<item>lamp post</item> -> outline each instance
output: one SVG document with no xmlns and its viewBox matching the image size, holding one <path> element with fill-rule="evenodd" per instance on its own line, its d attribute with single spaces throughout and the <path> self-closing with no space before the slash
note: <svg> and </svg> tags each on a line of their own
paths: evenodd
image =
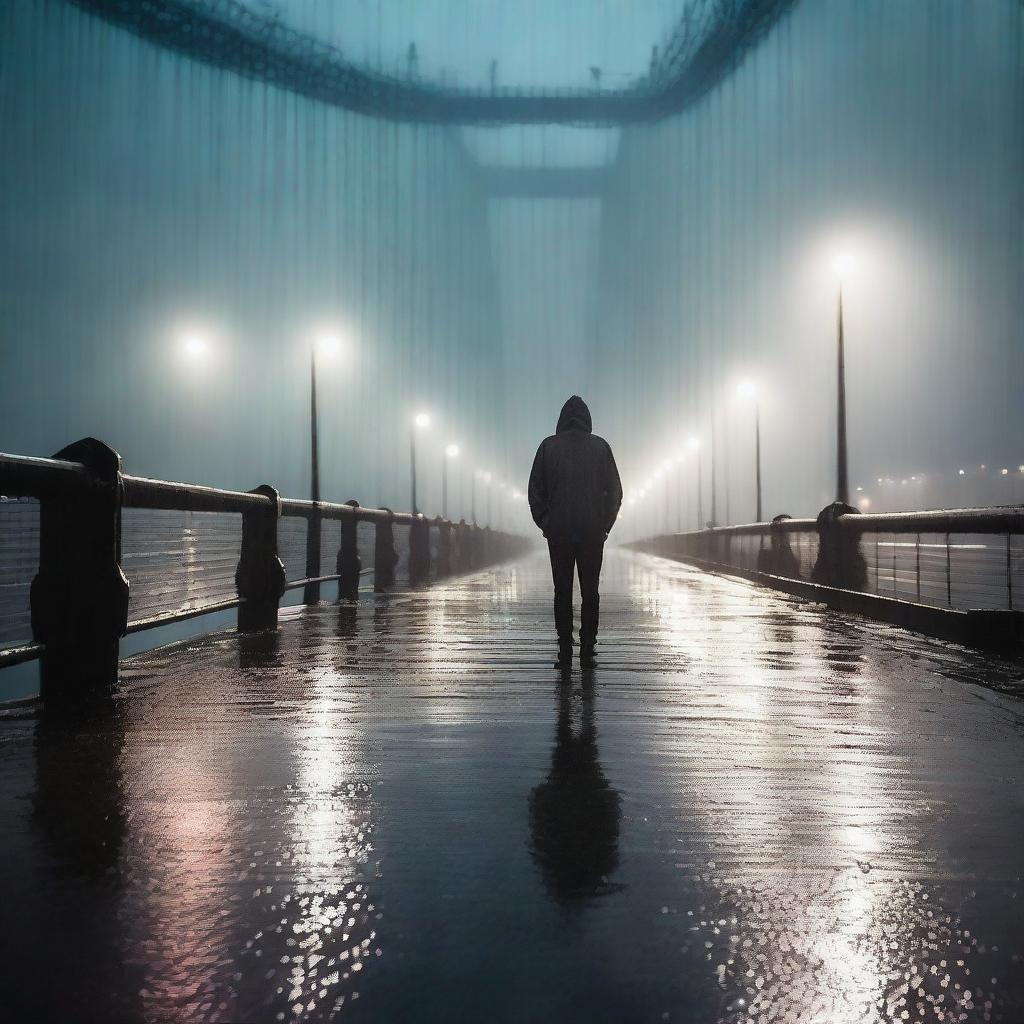
<svg viewBox="0 0 1024 1024">
<path fill-rule="evenodd" d="M 430 427 L 430 416 L 424 412 L 415 414 L 410 432 L 411 482 L 411 498 L 412 512 L 415 516 L 419 511 L 417 501 L 416 432 Z"/>
<path fill-rule="evenodd" d="M 843 307 L 843 281 L 848 277 L 853 265 L 852 257 L 846 252 L 841 252 L 836 255 L 833 264 L 838 282 L 837 311 L 837 423 L 836 501 L 849 505 L 848 455 L 845 363 L 845 349 Z"/>
<path fill-rule="evenodd" d="M 449 460 L 458 457 L 460 450 L 458 444 L 450 443 L 445 447 L 442 463 L 442 517 L 448 519 L 447 499 L 448 489 L 448 464 Z"/>
<path fill-rule="evenodd" d="M 315 506 L 321 499 L 317 394 L 317 356 L 332 358 L 338 353 L 339 343 L 335 336 L 327 335 L 319 338 L 310 347 L 310 465 L 311 469 L 310 486 L 310 497 Z M 306 545 L 306 578 L 311 579 L 320 576 L 321 562 L 321 519 L 318 511 L 315 507 L 307 524 Z M 304 590 L 304 604 L 316 604 L 320 598 L 320 583 L 306 583 Z"/>
<path fill-rule="evenodd" d="M 754 400 L 755 436 L 755 475 L 756 515 L 755 522 L 762 523 L 762 480 L 761 457 L 761 444 L 759 402 L 757 396 L 757 386 L 751 381 L 743 381 L 738 386 L 738 391 L 741 397 Z"/>
<path fill-rule="evenodd" d="M 698 437 L 692 435 L 687 442 L 687 446 L 690 451 L 696 453 L 697 457 L 697 530 L 703 529 L 702 463 L 702 454 L 701 443 Z"/>
</svg>

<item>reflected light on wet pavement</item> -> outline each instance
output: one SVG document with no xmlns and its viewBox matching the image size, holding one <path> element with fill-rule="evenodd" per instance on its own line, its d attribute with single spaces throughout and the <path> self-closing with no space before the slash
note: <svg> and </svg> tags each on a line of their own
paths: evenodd
<svg viewBox="0 0 1024 1024">
<path fill-rule="evenodd" d="M 729 1024 L 1024 1021 L 1024 856 L 1024 708 L 1018 667 L 990 657 L 824 610 L 650 557 L 609 551 L 603 576 L 603 627 L 596 672 L 562 677 L 554 670 L 546 555 L 414 592 L 287 612 L 275 637 L 215 636 L 127 659 L 112 714 L 70 727 L 30 720 L 0 722 L 4 1009 L 10 1020 L 185 1021 L 679 1021 Z"/>
</svg>

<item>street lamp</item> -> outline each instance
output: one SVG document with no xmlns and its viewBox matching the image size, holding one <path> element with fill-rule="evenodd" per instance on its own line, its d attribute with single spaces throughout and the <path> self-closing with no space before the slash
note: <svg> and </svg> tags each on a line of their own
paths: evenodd
<svg viewBox="0 0 1024 1024">
<path fill-rule="evenodd" d="M 491 522 L 491 489 L 490 485 L 492 480 L 492 474 L 488 471 L 483 471 L 481 478 L 487 488 L 487 498 L 486 511 L 485 526 L 490 528 Z"/>
<path fill-rule="evenodd" d="M 761 442 L 759 404 L 757 397 L 757 387 L 752 381 L 746 380 L 739 384 L 737 390 L 742 398 L 754 401 L 755 433 L 755 477 L 756 499 L 756 515 L 755 522 L 762 523 L 762 481 L 761 458 Z"/>
<path fill-rule="evenodd" d="M 334 335 L 323 335 L 315 340 L 310 347 L 310 427 L 311 449 L 311 500 L 315 502 L 320 500 L 317 394 L 317 357 L 334 359 L 337 355 L 341 344 Z"/>
<path fill-rule="evenodd" d="M 430 416 L 425 412 L 419 412 L 414 416 L 410 432 L 411 482 L 411 502 L 413 515 L 418 515 L 417 494 L 416 453 L 416 435 L 418 431 L 427 429 L 430 425 Z"/>
<path fill-rule="evenodd" d="M 697 453 L 697 529 L 702 530 L 703 516 L 702 477 L 702 449 L 700 439 L 695 436 L 691 436 L 687 442 L 687 447 L 689 451 Z"/>
<path fill-rule="evenodd" d="M 319 461 L 317 390 L 317 357 L 332 359 L 336 357 L 340 348 L 340 342 L 335 335 L 321 335 L 310 345 L 310 453 L 311 465 L 310 498 L 315 504 L 321 499 Z M 320 576 L 321 549 L 320 544 L 320 523 L 316 509 L 307 526 L 306 559 L 306 576 L 310 579 Z M 319 602 L 320 590 L 319 583 L 306 584 L 304 595 L 304 603 L 311 604 Z"/>
<path fill-rule="evenodd" d="M 843 313 L 843 284 L 855 268 L 854 258 L 849 251 L 840 251 L 833 257 L 833 267 L 838 283 L 837 322 L 837 469 L 836 501 L 849 505 L 847 425 L 844 328 Z"/>
<path fill-rule="evenodd" d="M 448 460 L 458 457 L 460 450 L 458 444 L 450 443 L 446 447 L 444 451 L 444 457 L 442 461 L 442 517 L 447 519 L 448 466 Z"/>
</svg>

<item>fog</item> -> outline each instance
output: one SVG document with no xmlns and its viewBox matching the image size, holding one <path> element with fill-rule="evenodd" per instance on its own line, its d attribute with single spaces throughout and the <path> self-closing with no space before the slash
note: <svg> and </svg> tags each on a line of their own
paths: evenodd
<svg viewBox="0 0 1024 1024">
<path fill-rule="evenodd" d="M 1024 337 L 1024 6 L 1015 0 L 896 2 L 889 0 L 799 0 L 713 90 L 668 118 L 620 127 L 528 125 L 499 128 L 403 123 L 347 111 L 162 50 L 61 0 L 23 0 L 0 9 L 0 450 L 44 456 L 87 434 L 118 448 L 129 472 L 244 489 L 268 481 L 294 497 L 309 493 L 309 350 L 319 344 L 321 487 L 324 498 L 409 507 L 409 433 L 414 413 L 429 411 L 432 423 L 419 439 L 422 509 L 439 512 L 442 447 L 460 444 L 449 511 L 468 516 L 471 474 L 492 472 L 497 516 L 526 528 L 522 491 L 535 448 L 574 391 L 590 402 L 596 430 L 613 444 L 628 495 L 621 536 L 696 523 L 694 438 L 700 442 L 706 520 L 714 462 L 718 522 L 753 519 L 753 403 L 736 393 L 739 381 L 756 382 L 762 429 L 765 514 L 812 515 L 834 496 L 836 255 L 843 252 L 851 474 L 856 500 L 872 510 L 1024 500 Z M 623 88 L 645 76 L 651 52 L 689 7 L 700 16 L 704 0 L 358 2 L 250 2 L 255 10 L 322 38 L 371 69 L 449 86 L 508 89 L 596 88 Z M 668 485 L 653 477 L 669 461 Z"/>
</svg>

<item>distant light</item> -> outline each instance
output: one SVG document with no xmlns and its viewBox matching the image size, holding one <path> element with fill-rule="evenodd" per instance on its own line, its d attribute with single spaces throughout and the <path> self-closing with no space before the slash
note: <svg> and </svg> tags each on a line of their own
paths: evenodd
<svg viewBox="0 0 1024 1024">
<path fill-rule="evenodd" d="M 757 392 L 756 384 L 750 380 L 743 380 L 737 386 L 737 391 L 740 396 L 746 398 L 750 398 L 755 396 Z"/>
<path fill-rule="evenodd" d="M 619 519 L 623 518 L 623 512 L 621 511 L 620 510 L 617 516 L 617 519 Z"/>
<path fill-rule="evenodd" d="M 1024 473 L 1024 464 L 1023 464 L 1019 466 L 1018 465 L 1018 470 L 1020 473 Z"/>
<path fill-rule="evenodd" d="M 883 482 L 883 478 L 879 477 L 881 478 L 877 478 L 877 482 L 880 486 Z"/>
<path fill-rule="evenodd" d="M 183 346 L 185 352 L 187 356 L 193 359 L 197 359 L 205 357 L 208 352 L 208 345 L 205 339 L 199 335 L 189 335 L 184 339 Z"/>
<path fill-rule="evenodd" d="M 959 476 L 964 476 L 965 474 L 965 470 L 961 467 L 958 471 Z"/>
<path fill-rule="evenodd" d="M 424 429 L 430 426 L 430 415 L 425 412 L 420 412 L 415 415 L 414 419 L 414 423 L 417 428 Z"/>
<path fill-rule="evenodd" d="M 455 458 L 461 453 L 458 445 L 450 442 L 445 449 L 445 455 L 450 458 Z"/>
<path fill-rule="evenodd" d="M 858 501 L 858 506 L 863 510 L 867 510 L 871 505 L 871 500 L 866 496 L 862 496 Z"/>
<path fill-rule="evenodd" d="M 687 441 L 687 448 L 691 451 L 695 451 L 699 449 L 701 443 L 699 438 L 695 436 L 691 436 Z"/>
<path fill-rule="evenodd" d="M 1004 468 L 1000 471 L 1002 475 L 1008 475 L 1009 471 L 1008 468 Z"/>
<path fill-rule="evenodd" d="M 635 505 L 637 500 L 635 497 L 630 497 L 628 500 L 628 504 L 633 505 Z"/>
<path fill-rule="evenodd" d="M 916 482 L 918 478 L 917 477 L 916 475 L 912 475 L 911 480 L 915 482 Z"/>
<path fill-rule="evenodd" d="M 908 479 L 904 478 L 900 481 L 902 485 L 906 485 L 908 481 L 906 480 Z"/>
<path fill-rule="evenodd" d="M 856 488 L 857 492 L 861 492 L 863 491 L 863 487 L 861 486 L 859 486 Z"/>
<path fill-rule="evenodd" d="M 518 500 L 523 496 L 519 490 L 513 490 L 512 496 L 513 500 Z"/>
<path fill-rule="evenodd" d="M 983 470 L 987 469 L 986 468 L 986 464 L 981 464 L 980 467 Z"/>
</svg>

